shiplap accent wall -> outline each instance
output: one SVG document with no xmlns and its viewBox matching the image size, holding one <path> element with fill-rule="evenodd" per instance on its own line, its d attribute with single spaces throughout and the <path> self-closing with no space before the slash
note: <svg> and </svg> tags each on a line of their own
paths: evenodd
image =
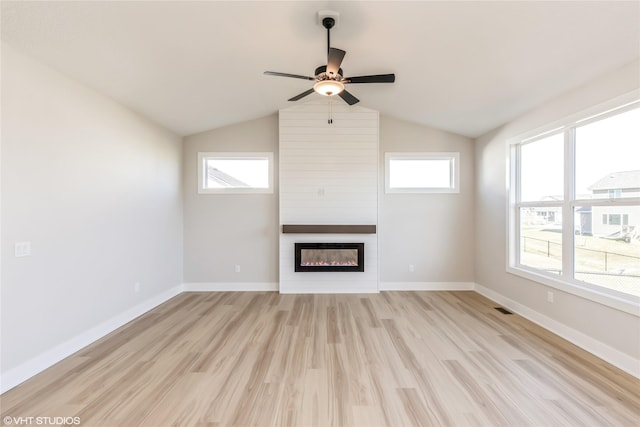
<svg viewBox="0 0 640 427">
<path fill-rule="evenodd" d="M 289 224 L 377 224 L 378 208 L 378 172 L 379 112 L 357 106 L 348 106 L 340 100 L 331 101 L 333 124 L 328 124 L 329 108 L 328 101 L 323 99 L 280 110 L 279 119 L 279 167 L 280 225 Z M 378 292 L 378 253 L 377 234 L 286 234 L 280 233 L 280 293 L 301 293 Z M 294 242 L 365 242 L 365 272 L 294 272 Z"/>
</svg>

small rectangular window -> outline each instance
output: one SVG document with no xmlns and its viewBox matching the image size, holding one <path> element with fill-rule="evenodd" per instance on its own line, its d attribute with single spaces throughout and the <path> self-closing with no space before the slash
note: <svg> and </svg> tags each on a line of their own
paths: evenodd
<svg viewBox="0 0 640 427">
<path fill-rule="evenodd" d="M 273 153 L 256 152 L 248 153 L 207 152 L 198 154 L 198 170 L 199 174 L 198 193 L 273 193 Z"/>
<path fill-rule="evenodd" d="M 421 153 L 385 153 L 385 193 L 459 193 L 459 153 L 455 152 L 423 152 Z"/>
<path fill-rule="evenodd" d="M 620 189 L 609 189 L 608 191 L 608 195 L 610 199 L 621 198 L 622 196 L 622 190 Z"/>
</svg>

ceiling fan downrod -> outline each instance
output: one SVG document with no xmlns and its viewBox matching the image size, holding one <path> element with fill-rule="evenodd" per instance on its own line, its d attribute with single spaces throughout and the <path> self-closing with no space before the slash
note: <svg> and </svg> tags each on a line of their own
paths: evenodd
<svg viewBox="0 0 640 427">
<path fill-rule="evenodd" d="M 334 27 L 335 23 L 334 18 L 330 17 L 326 17 L 322 19 L 322 24 L 327 30 L 327 57 L 329 57 L 331 44 L 330 43 L 330 30 Z M 329 107 L 328 122 L 329 125 L 333 124 L 332 111 L 332 100 L 329 96 L 328 103 Z"/>
<path fill-rule="evenodd" d="M 330 32 L 331 28 L 333 28 L 335 24 L 335 19 L 331 17 L 326 17 L 322 19 L 322 24 L 327 30 L 327 56 L 329 55 L 330 49 Z"/>
</svg>

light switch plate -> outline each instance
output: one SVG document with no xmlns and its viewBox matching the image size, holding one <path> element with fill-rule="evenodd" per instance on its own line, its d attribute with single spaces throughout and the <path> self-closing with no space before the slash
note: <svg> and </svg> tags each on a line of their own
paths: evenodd
<svg viewBox="0 0 640 427">
<path fill-rule="evenodd" d="M 21 242 L 16 242 L 15 245 L 15 257 L 21 257 L 30 256 L 31 254 L 31 242 L 29 241 L 23 241 Z"/>
</svg>

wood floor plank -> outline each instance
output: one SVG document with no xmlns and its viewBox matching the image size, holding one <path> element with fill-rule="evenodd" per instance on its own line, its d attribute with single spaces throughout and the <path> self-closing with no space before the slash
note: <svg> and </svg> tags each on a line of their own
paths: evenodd
<svg viewBox="0 0 640 427">
<path fill-rule="evenodd" d="M 494 310 L 496 304 L 473 292 L 389 292 L 361 295 L 281 295 L 275 292 L 219 293 L 183 293 L 13 389 L 0 396 L 1 417 L 78 416 L 83 426 L 389 426 L 640 426 L 640 381 L 517 315 L 505 315 Z"/>
</svg>

